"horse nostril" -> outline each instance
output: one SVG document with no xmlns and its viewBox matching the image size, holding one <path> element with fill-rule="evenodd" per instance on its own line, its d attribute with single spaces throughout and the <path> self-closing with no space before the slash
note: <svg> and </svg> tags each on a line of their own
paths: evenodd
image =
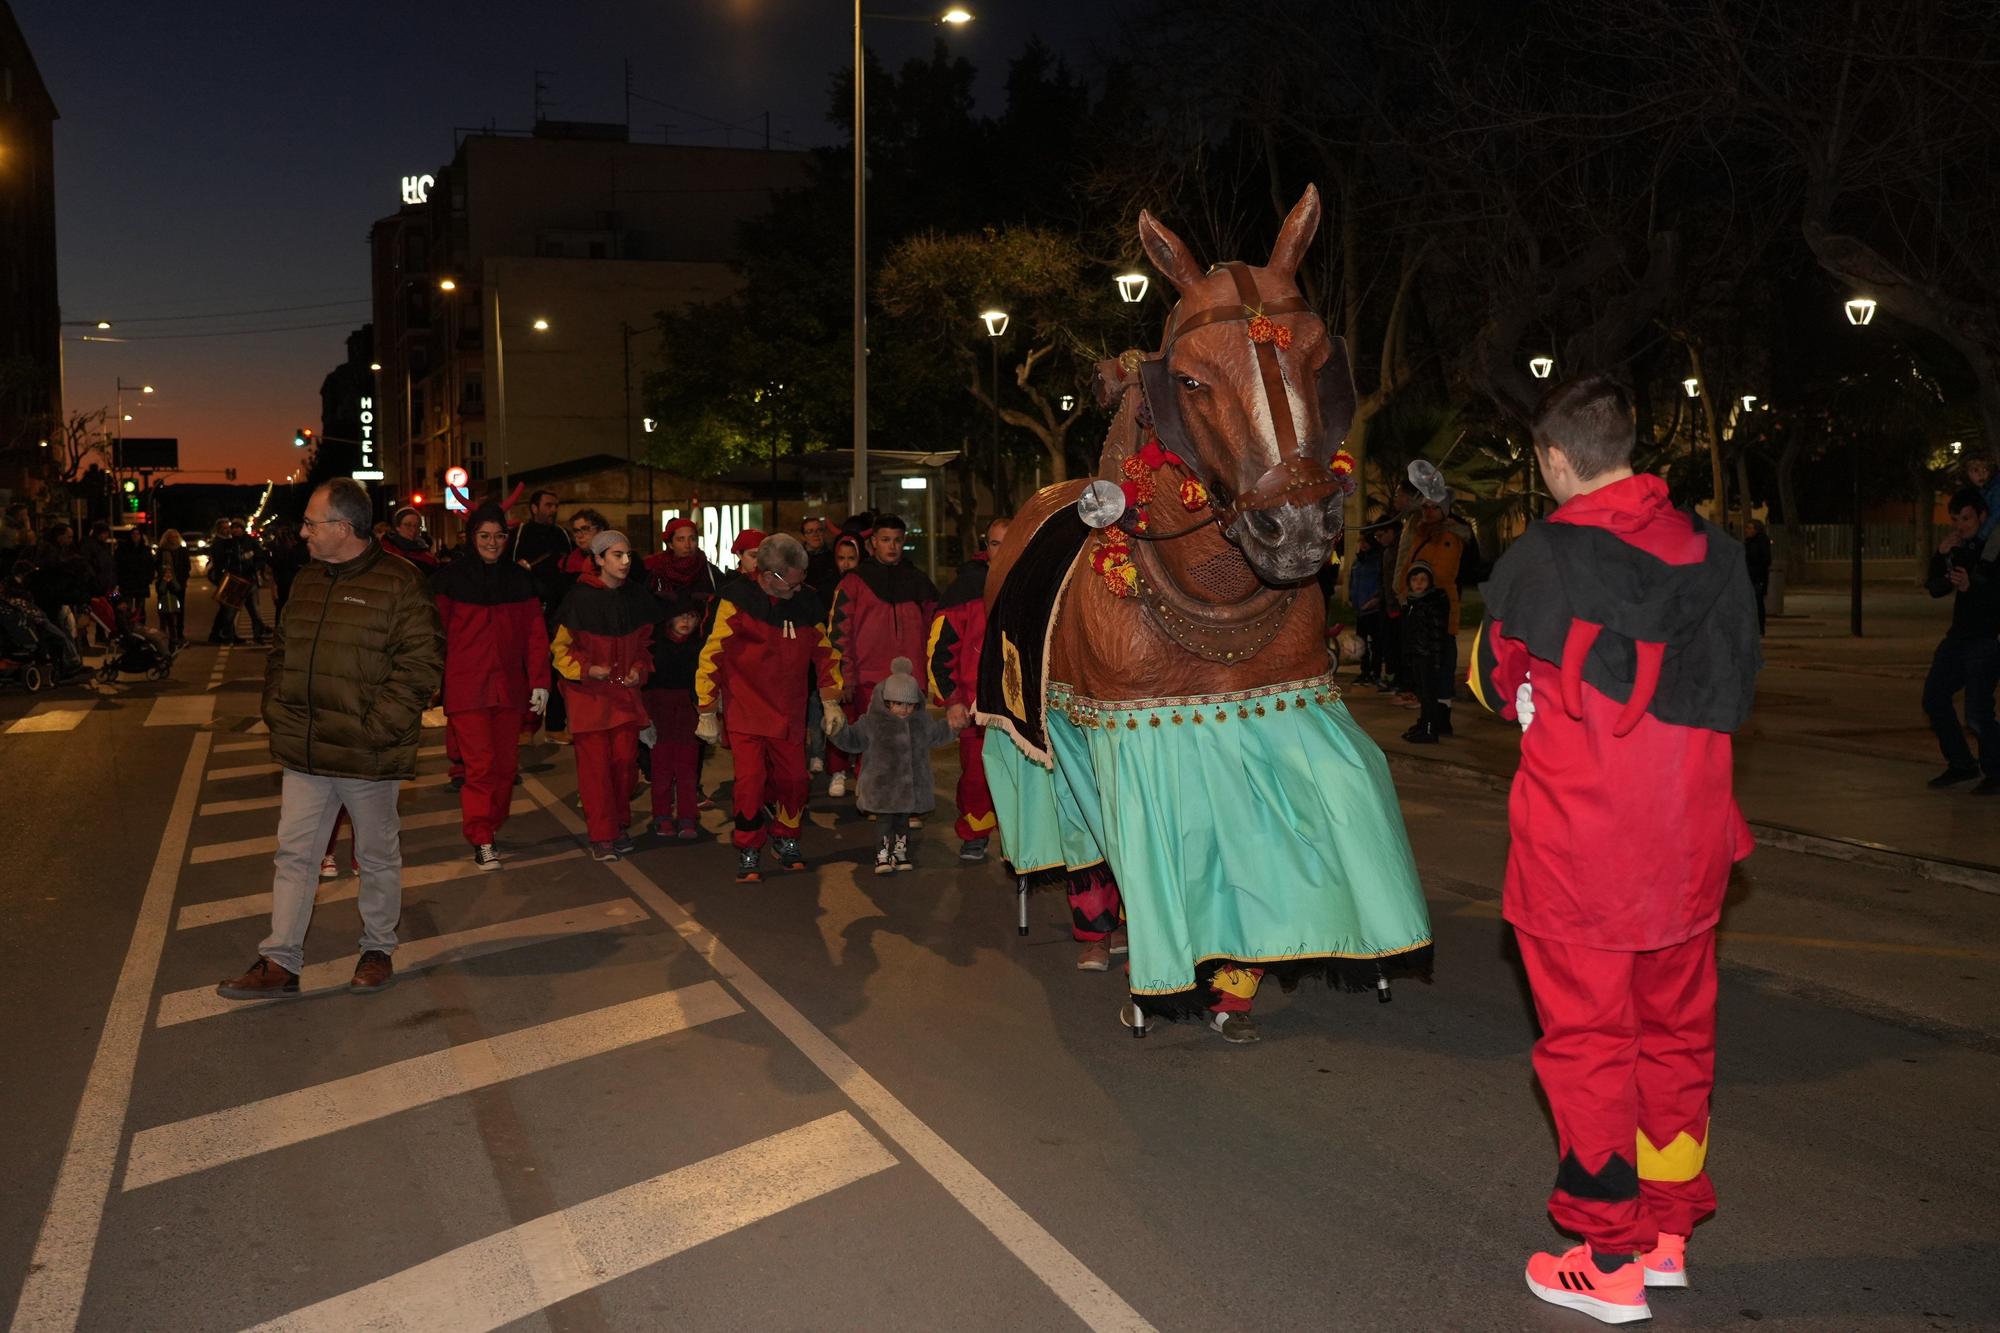
<svg viewBox="0 0 2000 1333">
<path fill-rule="evenodd" d="M 1256 536 L 1267 542 L 1276 542 L 1282 534 L 1282 526 L 1276 517 L 1264 510 L 1252 510 L 1247 513 L 1246 517 Z"/>
</svg>

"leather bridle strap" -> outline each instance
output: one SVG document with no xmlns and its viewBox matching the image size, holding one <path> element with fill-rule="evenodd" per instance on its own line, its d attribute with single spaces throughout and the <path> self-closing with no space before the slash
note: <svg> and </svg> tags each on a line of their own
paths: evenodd
<svg viewBox="0 0 2000 1333">
<path fill-rule="evenodd" d="M 1299 297 L 1280 297 L 1260 306 L 1258 293 L 1247 265 L 1234 261 L 1218 266 L 1230 274 L 1237 291 L 1239 306 L 1218 306 L 1197 313 L 1176 325 L 1169 335 L 1168 346 L 1184 334 L 1213 323 L 1235 320 L 1246 321 L 1258 314 L 1270 316 L 1310 311 L 1310 307 Z M 1298 456 L 1299 446 L 1296 424 L 1293 420 L 1275 343 L 1251 341 L 1277 438 L 1278 456 L 1281 461 Z"/>
</svg>

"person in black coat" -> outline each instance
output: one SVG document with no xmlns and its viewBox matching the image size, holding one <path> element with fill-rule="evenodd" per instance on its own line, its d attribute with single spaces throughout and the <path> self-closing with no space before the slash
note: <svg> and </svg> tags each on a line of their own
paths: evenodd
<svg viewBox="0 0 2000 1333">
<path fill-rule="evenodd" d="M 1451 660 L 1450 599 L 1444 590 L 1436 586 L 1430 565 L 1418 560 L 1410 565 L 1407 576 L 1408 597 L 1402 619 L 1405 679 L 1419 699 L 1420 721 L 1402 735 L 1405 741 L 1424 744 L 1435 743 L 1450 733 L 1450 718 L 1442 700 L 1451 685 L 1446 678 Z"/>
<path fill-rule="evenodd" d="M 1750 520 L 1745 529 L 1744 546 L 1746 567 L 1756 598 L 1756 606 L 1760 638 L 1764 634 L 1766 626 L 1766 603 L 1772 563 L 1772 545 L 1764 524 L 1756 520 Z"/>
</svg>

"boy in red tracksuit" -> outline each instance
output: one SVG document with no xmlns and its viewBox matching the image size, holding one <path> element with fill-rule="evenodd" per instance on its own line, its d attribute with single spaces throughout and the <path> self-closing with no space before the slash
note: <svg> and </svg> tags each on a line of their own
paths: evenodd
<svg viewBox="0 0 2000 1333">
<path fill-rule="evenodd" d="M 735 768 L 732 801 L 738 884 L 760 881 L 761 848 L 768 839 L 782 869 L 804 870 L 798 839 L 808 785 L 803 742 L 809 679 L 825 704 L 824 728 L 829 737 L 846 725 L 838 700 L 842 681 L 839 659 L 824 630 L 825 611 L 818 594 L 805 585 L 807 554 L 798 539 L 783 533 L 764 538 L 756 553 L 757 577 L 735 576 L 724 583 L 696 675 L 697 737 L 713 743 L 726 725 Z"/>
<path fill-rule="evenodd" d="M 508 535 L 504 513 L 495 506 L 477 510 L 468 522 L 471 550 L 432 575 L 432 589 L 444 636 L 445 664 L 442 690 L 444 706 L 465 779 L 459 793 L 464 837 L 474 848 L 474 862 L 481 871 L 501 869 L 494 841 L 510 810 L 523 717 L 543 713 L 550 693 L 550 657 L 539 598 L 526 571 L 504 557 Z"/>
<path fill-rule="evenodd" d="M 975 705 L 981 652 L 986 630 L 985 584 L 992 554 L 1001 546 L 1009 524 L 1001 518 L 989 526 L 985 548 L 965 563 L 941 599 L 931 625 L 926 656 L 930 695 L 939 707 L 961 706 L 970 715 Z M 959 731 L 960 771 L 956 789 L 958 816 L 954 830 L 961 841 L 960 861 L 983 862 L 997 821 L 983 763 L 984 727 L 970 722 Z"/>
<path fill-rule="evenodd" d="M 657 836 L 693 840 L 699 837 L 698 816 L 701 743 L 697 736 L 697 711 L 693 686 L 704 641 L 700 633 L 702 612 L 693 599 L 678 595 L 665 603 L 664 617 L 651 642 L 654 670 L 642 697 L 657 734 L 651 749 L 650 777 L 653 808 L 653 831 Z"/>
<path fill-rule="evenodd" d="M 898 656 L 922 662 L 939 594 L 929 578 L 904 560 L 905 522 L 896 515 L 879 515 L 866 538 L 866 549 L 859 565 L 841 578 L 833 597 L 830 614 L 830 640 L 842 664 L 846 692 L 842 700 L 855 717 L 866 714 L 875 687 L 891 673 L 891 664 Z M 828 794 L 837 798 L 846 793 L 846 770 L 860 771 L 861 757 L 836 750 L 828 754 L 828 768 L 833 774 Z"/>
<path fill-rule="evenodd" d="M 1731 734 L 1747 718 L 1760 661 L 1755 603 L 1740 545 L 1714 526 L 1672 507 L 1659 477 L 1632 474 L 1633 412 L 1624 391 L 1598 377 L 1561 385 L 1545 399 L 1533 427 L 1538 464 L 1558 508 L 1513 544 L 1484 588 L 1487 616 L 1475 647 L 1471 684 L 1481 704 L 1523 725 L 1521 760 L 1510 798 L 1510 846 L 1502 913 L 1515 930 L 1542 1028 L 1533 1061 L 1557 1124 L 1559 1163 L 1549 1213 L 1585 1242 L 1561 1255 L 1533 1255 L 1525 1276 L 1536 1296 L 1614 1324 L 1650 1317 L 1646 1288 L 1688 1286 L 1686 1236 L 1716 1205 L 1705 1169 L 1714 1055 L 1716 977 L 1713 935 L 1732 866 L 1753 843 L 1732 794 Z"/>
<path fill-rule="evenodd" d="M 562 680 L 592 856 L 598 861 L 615 861 L 635 848 L 629 835 L 639 733 L 649 720 L 641 692 L 653 669 L 650 641 L 662 608 L 642 584 L 630 579 L 634 561 L 628 541 L 621 532 L 598 532 L 589 544 L 596 568 L 581 575 L 558 609 L 550 656 Z"/>
</svg>

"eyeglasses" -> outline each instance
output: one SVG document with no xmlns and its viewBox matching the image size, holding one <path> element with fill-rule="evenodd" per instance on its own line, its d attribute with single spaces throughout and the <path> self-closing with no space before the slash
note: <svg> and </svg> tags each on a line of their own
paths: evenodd
<svg viewBox="0 0 2000 1333">
<path fill-rule="evenodd" d="M 302 518 L 299 526 L 301 531 L 336 523 L 346 523 L 352 530 L 353 524 L 347 520 L 335 518 L 315 519 L 308 516 Z"/>
<path fill-rule="evenodd" d="M 785 572 L 766 570 L 760 570 L 758 575 L 762 578 L 772 580 L 781 587 L 788 588 L 795 588 L 803 582 L 805 574 L 803 570 L 792 571 L 789 578 Z"/>
<path fill-rule="evenodd" d="M 595 525 L 586 522 L 572 525 L 570 530 L 574 536 L 585 536 L 592 535 L 599 530 Z"/>
</svg>

